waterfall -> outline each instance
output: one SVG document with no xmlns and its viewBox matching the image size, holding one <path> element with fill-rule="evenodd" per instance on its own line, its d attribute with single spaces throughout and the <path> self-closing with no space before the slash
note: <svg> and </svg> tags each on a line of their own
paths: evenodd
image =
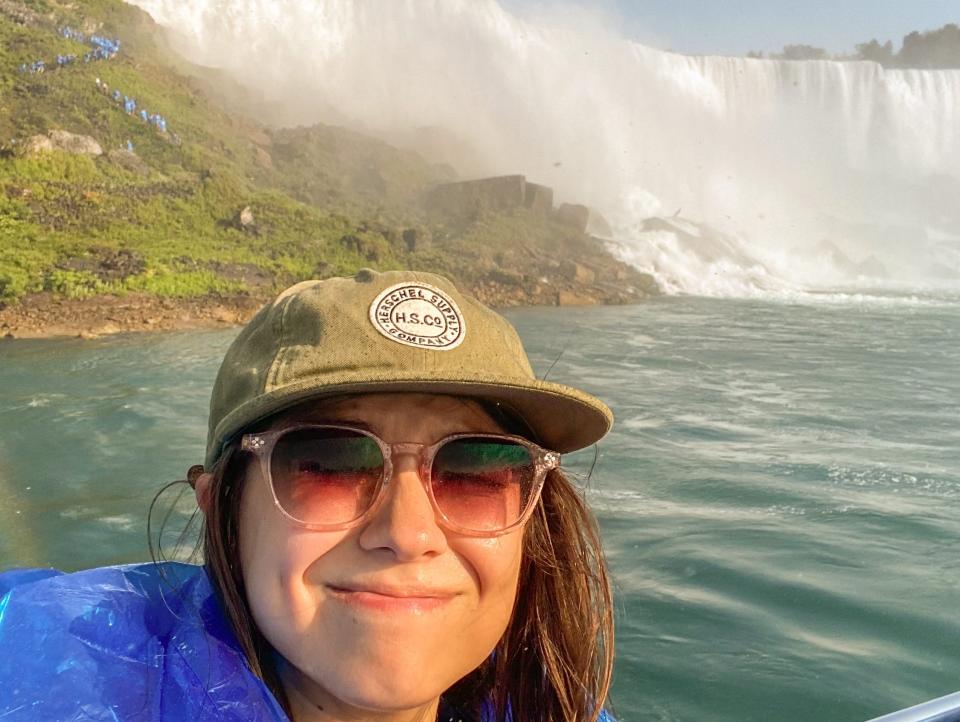
<svg viewBox="0 0 960 722">
<path fill-rule="evenodd" d="M 561 23 L 515 17 L 493 0 L 133 0 L 174 33 L 178 49 L 196 63 L 223 68 L 263 99 L 257 108 L 264 119 L 280 124 L 341 123 L 453 163 L 465 175 L 520 173 L 555 188 L 558 199 L 586 203 L 602 211 L 616 231 L 610 247 L 632 263 L 653 273 L 673 292 L 746 296 L 854 283 L 960 286 L 960 70 L 888 70 L 870 62 L 782 61 L 726 57 L 694 57 L 656 50 L 623 39 L 586 11 Z M 652 216 L 679 217 L 685 231 L 644 222 Z"/>
</svg>

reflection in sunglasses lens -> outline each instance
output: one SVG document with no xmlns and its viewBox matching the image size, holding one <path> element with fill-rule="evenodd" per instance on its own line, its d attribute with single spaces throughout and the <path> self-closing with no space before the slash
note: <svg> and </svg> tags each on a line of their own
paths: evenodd
<svg viewBox="0 0 960 722">
<path fill-rule="evenodd" d="M 529 450 L 520 444 L 510 441 L 478 437 L 457 439 L 446 444 L 437 451 L 431 471 L 433 494 L 442 513 L 454 524 L 473 531 L 495 531 L 509 526 L 521 516 L 526 507 L 534 482 L 535 466 Z"/>
<path fill-rule="evenodd" d="M 358 432 L 335 429 L 304 429 L 288 433 L 279 439 L 271 457 L 271 474 L 276 495 L 281 507 L 293 518 L 312 524 L 333 524 L 349 522 L 361 516 L 370 506 L 375 498 L 383 470 L 383 457 L 379 446 L 374 440 Z"/>
</svg>

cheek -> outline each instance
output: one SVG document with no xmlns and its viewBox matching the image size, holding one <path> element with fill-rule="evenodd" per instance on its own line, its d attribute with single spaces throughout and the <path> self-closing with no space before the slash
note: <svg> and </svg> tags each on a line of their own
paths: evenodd
<svg viewBox="0 0 960 722">
<path fill-rule="evenodd" d="M 455 549 L 474 576 L 478 592 L 477 601 L 477 613 L 474 620 L 476 630 L 484 640 L 492 648 L 503 634 L 510 620 L 516 597 L 522 557 L 522 530 L 511 534 L 487 539 L 477 538 L 464 538 L 455 544 Z"/>
<path fill-rule="evenodd" d="M 291 525 L 276 508 L 264 481 L 256 477 L 247 480 L 241 502 L 239 524 L 240 556 L 247 598 L 256 624 L 268 639 L 276 645 L 275 638 L 291 638 L 306 629 L 314 615 L 318 603 L 316 586 L 308 582 L 307 576 L 310 566 L 341 541 L 344 534 L 311 532 Z"/>
</svg>

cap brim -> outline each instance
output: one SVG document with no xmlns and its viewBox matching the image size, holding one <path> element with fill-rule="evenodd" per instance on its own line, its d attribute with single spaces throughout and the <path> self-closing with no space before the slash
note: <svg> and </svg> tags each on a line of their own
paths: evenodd
<svg viewBox="0 0 960 722">
<path fill-rule="evenodd" d="M 318 390 L 312 382 L 287 385 L 257 397 L 252 401 L 239 407 L 221 421 L 214 434 L 218 442 L 211 450 L 206 461 L 208 468 L 213 464 L 225 443 L 238 432 L 258 421 L 304 401 L 358 393 L 411 392 L 444 394 L 499 402 L 518 414 L 537 435 L 540 445 L 558 452 L 566 453 L 586 447 L 600 440 L 612 428 L 613 414 L 602 401 L 577 389 L 553 382 L 533 380 L 512 384 L 501 381 L 428 379 L 421 378 L 371 380 L 327 385 Z"/>
</svg>

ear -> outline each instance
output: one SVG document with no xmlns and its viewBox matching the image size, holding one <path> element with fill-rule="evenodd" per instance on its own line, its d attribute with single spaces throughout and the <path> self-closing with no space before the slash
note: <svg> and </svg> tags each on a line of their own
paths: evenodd
<svg viewBox="0 0 960 722">
<path fill-rule="evenodd" d="M 211 487 L 212 475 L 205 472 L 198 477 L 195 486 L 195 491 L 198 505 L 200 509 L 205 515 L 208 513 L 211 501 Z"/>
<path fill-rule="evenodd" d="M 203 471 L 203 467 L 196 466 L 191 468 L 188 474 L 188 481 L 194 489 L 198 505 L 203 514 L 207 514 L 210 506 L 211 498 L 211 490 L 212 474 Z"/>
</svg>

